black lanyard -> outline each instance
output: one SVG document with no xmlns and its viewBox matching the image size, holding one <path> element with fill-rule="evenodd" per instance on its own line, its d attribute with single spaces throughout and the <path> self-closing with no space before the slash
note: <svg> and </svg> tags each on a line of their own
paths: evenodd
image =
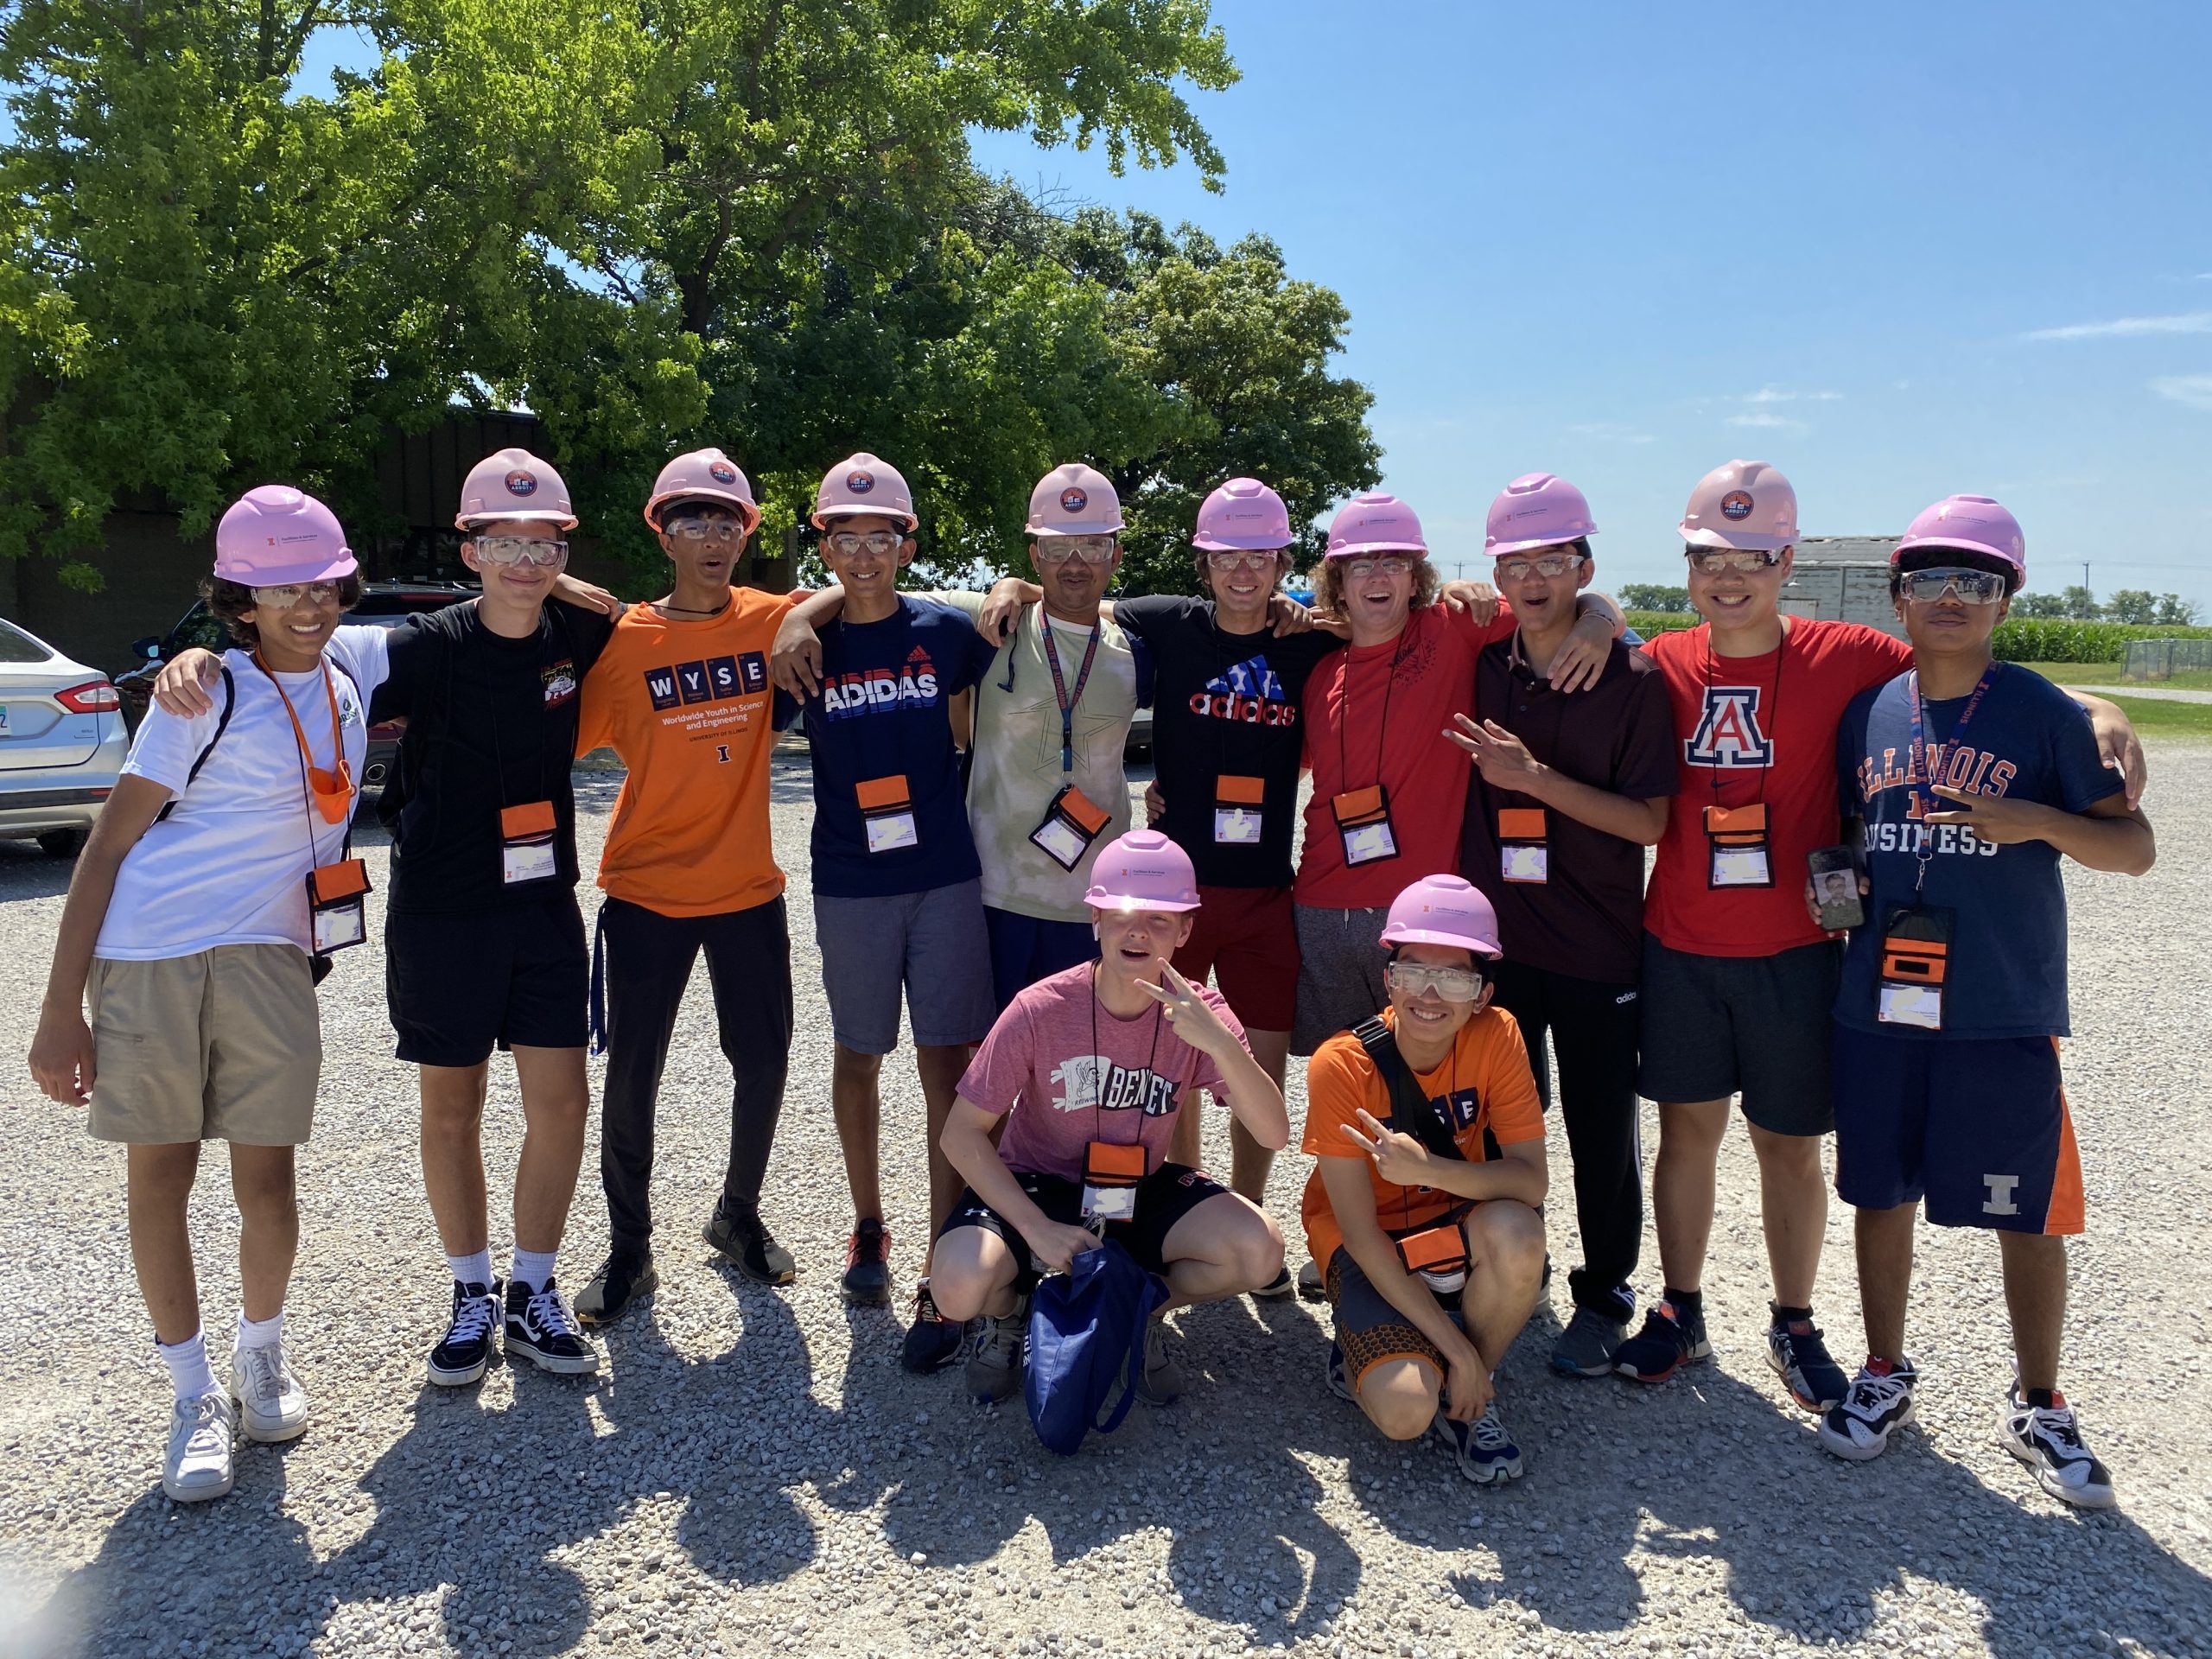
<svg viewBox="0 0 2212 1659">
<path fill-rule="evenodd" d="M 1100 1067 L 1094 1080 L 1094 1139 L 1104 1141 L 1103 1113 L 1107 1070 L 1107 1058 L 1101 1051 L 1098 1032 L 1098 977 L 1102 969 L 1099 963 L 1093 963 L 1090 989 L 1093 1060 Z M 1154 1026 L 1145 1068 L 1147 1079 L 1156 1075 L 1153 1071 L 1164 1014 L 1164 1005 L 1154 1002 Z M 1138 1135 L 1129 1144 L 1138 1144 L 1141 1140 L 1145 1102 L 1139 1102 Z"/>
<path fill-rule="evenodd" d="M 1389 664 L 1381 716 L 1378 725 L 1374 784 L 1380 785 L 1383 764 L 1389 709 L 1398 666 L 1418 613 L 1410 613 L 1397 639 Z M 1350 722 L 1351 693 L 1353 671 L 1352 651 L 1346 649 L 1338 703 L 1340 785 L 1344 792 L 1351 791 L 1344 735 Z"/>
<path fill-rule="evenodd" d="M 1448 1056 L 1449 1084 L 1445 1112 L 1447 1129 L 1456 1137 L 1457 1125 L 1453 1116 L 1457 1089 L 1457 1057 L 1460 1033 L 1455 1033 Z M 1413 1228 L 1411 1189 L 1400 1185 L 1401 1230 L 1409 1232 Z M 1428 1099 L 1427 1088 L 1410 1062 L 1405 1061 L 1401 1050 L 1400 1058 L 1417 1091 Z M 1389 1115 L 1387 1111 L 1384 1116 L 1386 1133 L 1390 1128 Z M 1395 1042 L 1395 1027 L 1393 1024 L 1393 1039 Z"/>
<path fill-rule="evenodd" d="M 1924 708 L 1916 669 L 1908 673 L 1906 691 L 1910 705 L 1910 747 L 1909 751 L 1913 798 L 1921 812 L 1921 836 L 1916 850 L 1916 893 L 1921 892 L 1928 867 L 1932 860 L 1935 837 L 1932 827 L 1926 823 L 1926 815 L 1940 809 L 1943 803 L 1934 792 L 1950 756 L 1961 743 L 1969 721 L 1997 675 L 1999 665 L 1994 660 L 1986 667 L 1946 740 L 1931 749 L 1924 741 Z"/>
<path fill-rule="evenodd" d="M 1779 694 L 1789 645 L 1789 633 L 1785 628 L 1777 652 L 1772 694 L 1760 723 L 1766 739 L 1767 755 L 1759 769 L 1758 803 L 1764 804 L 1777 739 Z M 1717 655 L 1712 649 L 1709 625 L 1705 666 L 1706 712 L 1712 713 Z M 1722 768 L 1715 763 L 1707 767 L 1714 805 L 1719 804 Z"/>
<path fill-rule="evenodd" d="M 1072 719 L 1075 708 L 1084 691 L 1103 631 L 1103 619 L 1094 624 L 1071 696 L 1065 683 L 1046 613 L 1040 606 L 1038 612 L 1038 626 L 1052 676 L 1061 718 L 1062 732 L 1061 756 L 1064 776 L 1072 775 Z"/>
</svg>

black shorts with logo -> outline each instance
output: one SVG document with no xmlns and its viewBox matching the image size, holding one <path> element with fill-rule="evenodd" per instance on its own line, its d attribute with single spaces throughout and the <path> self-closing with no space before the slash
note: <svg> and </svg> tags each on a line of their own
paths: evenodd
<svg viewBox="0 0 2212 1659">
<path fill-rule="evenodd" d="M 1173 1227 L 1196 1207 L 1229 1190 L 1206 1173 L 1181 1164 L 1165 1162 L 1137 1185 L 1135 1216 L 1128 1221 L 1106 1224 L 1105 1236 L 1121 1243 L 1138 1265 L 1147 1272 L 1165 1274 L 1164 1244 Z M 940 1238 L 964 1227 L 985 1227 L 1006 1241 L 1019 1263 L 1015 1288 L 1025 1294 L 1034 1289 L 1042 1276 L 1019 1229 L 968 1187 L 940 1230 Z M 1012 1171 L 1027 1197 L 1054 1223 L 1082 1225 L 1082 1183 L 1049 1175 Z"/>
<path fill-rule="evenodd" d="M 582 1048 L 587 1045 L 590 953 L 574 889 L 563 887 L 536 902 L 454 912 L 388 912 L 385 946 L 388 1006 L 397 1038 L 397 1057 L 405 1063 L 453 1067 L 480 1065 L 497 1047 Z"/>
</svg>

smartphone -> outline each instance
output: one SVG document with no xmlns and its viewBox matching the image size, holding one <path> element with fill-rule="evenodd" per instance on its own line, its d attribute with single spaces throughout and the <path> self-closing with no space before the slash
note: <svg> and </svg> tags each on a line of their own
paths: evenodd
<svg viewBox="0 0 2212 1659">
<path fill-rule="evenodd" d="M 1866 916 L 1859 893 L 1857 859 L 1854 850 L 1847 845 L 1816 849 L 1808 855 L 1811 883 L 1822 928 L 1832 931 L 1858 928 L 1865 925 Z"/>
</svg>

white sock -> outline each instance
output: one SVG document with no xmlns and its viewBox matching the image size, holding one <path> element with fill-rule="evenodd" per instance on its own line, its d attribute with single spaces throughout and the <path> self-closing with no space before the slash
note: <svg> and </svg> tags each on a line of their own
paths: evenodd
<svg viewBox="0 0 2212 1659">
<path fill-rule="evenodd" d="M 521 1282 L 533 1291 L 543 1291 L 554 1276 L 557 1250 L 543 1252 L 529 1251 L 518 1247 L 512 1257 L 511 1282 Z"/>
<path fill-rule="evenodd" d="M 280 1345 L 284 1313 L 280 1310 L 266 1320 L 256 1321 L 248 1318 L 242 1309 L 239 1315 L 236 1346 L 238 1351 L 258 1348 L 275 1348 Z"/>
<path fill-rule="evenodd" d="M 477 1284 L 489 1287 L 493 1279 L 490 1251 L 487 1248 L 467 1255 L 449 1255 L 445 1258 L 456 1281 L 462 1284 Z"/>
<path fill-rule="evenodd" d="M 156 1350 L 169 1370 L 176 1400 L 182 1402 L 215 1393 L 216 1386 L 207 1356 L 204 1331 L 199 1331 L 185 1341 L 173 1345 L 156 1343 Z"/>
</svg>

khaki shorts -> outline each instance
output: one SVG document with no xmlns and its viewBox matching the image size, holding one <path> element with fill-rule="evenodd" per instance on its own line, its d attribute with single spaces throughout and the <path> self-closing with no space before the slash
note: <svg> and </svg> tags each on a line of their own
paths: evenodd
<svg viewBox="0 0 2212 1659">
<path fill-rule="evenodd" d="M 294 946 L 259 944 L 220 946 L 188 957 L 149 961 L 93 960 L 87 993 L 96 1071 L 87 1128 L 93 1138 L 129 1143 L 171 1144 L 218 1139 L 245 1145 L 297 1145 L 308 1140 L 321 1060 L 319 1021 L 308 957 Z"/>
</svg>

